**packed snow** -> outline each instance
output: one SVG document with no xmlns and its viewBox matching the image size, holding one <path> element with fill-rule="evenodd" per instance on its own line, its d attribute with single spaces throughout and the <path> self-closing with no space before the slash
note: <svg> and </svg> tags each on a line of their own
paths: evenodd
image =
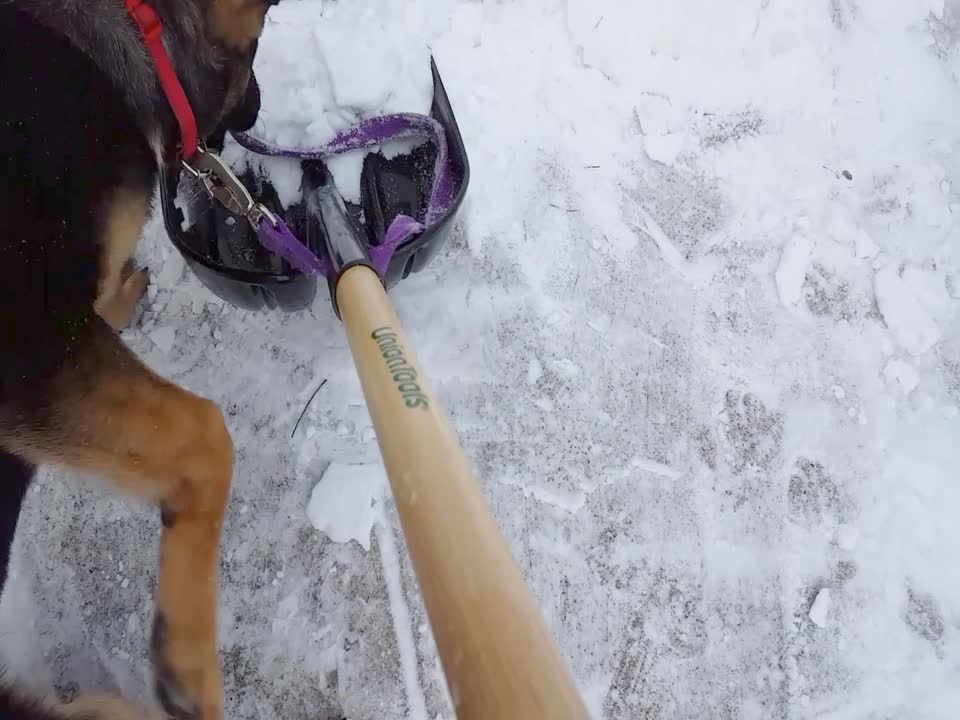
<svg viewBox="0 0 960 720">
<path fill-rule="evenodd" d="M 960 701 L 960 417 L 960 92 L 960 3 L 956 0 L 727 0 L 512 0 L 284 0 L 271 13 L 257 66 L 266 104 L 255 135 L 309 146 L 363 117 L 398 110 L 425 111 L 431 52 L 438 63 L 469 152 L 473 177 L 453 238 L 432 264 L 390 291 L 395 305 L 590 709 L 596 719 L 672 718 L 937 720 L 956 717 Z M 142 314 L 124 337 L 151 367 L 223 406 L 236 442 L 236 475 L 223 544 L 221 637 L 228 717 L 236 719 L 452 720 L 454 714 L 388 488 L 382 482 L 377 445 L 342 328 L 322 293 L 311 310 L 292 315 L 244 313 L 219 301 L 188 271 L 154 219 L 139 252 L 153 280 Z M 14 581 L 1 606 L 10 668 L 41 689 L 116 688 L 134 698 L 150 698 L 148 646 L 159 522 L 156 511 L 45 470 L 26 502 L 15 550 Z M 290 198 L 297 193 L 296 165 L 268 162 Z M 355 192 L 357 156 L 336 171 L 345 195 Z M 293 432 L 302 409 L 324 378 L 326 382 Z"/>
</svg>

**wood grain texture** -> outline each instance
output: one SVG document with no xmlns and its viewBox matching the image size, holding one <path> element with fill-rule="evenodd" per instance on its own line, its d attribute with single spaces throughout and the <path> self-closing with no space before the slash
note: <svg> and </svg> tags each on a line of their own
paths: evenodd
<svg viewBox="0 0 960 720">
<path fill-rule="evenodd" d="M 343 274 L 337 286 L 337 299 L 423 597 L 458 720 L 586 720 L 589 716 L 570 674 L 499 529 L 447 417 L 432 392 L 378 277 L 368 268 L 357 265 Z"/>
</svg>

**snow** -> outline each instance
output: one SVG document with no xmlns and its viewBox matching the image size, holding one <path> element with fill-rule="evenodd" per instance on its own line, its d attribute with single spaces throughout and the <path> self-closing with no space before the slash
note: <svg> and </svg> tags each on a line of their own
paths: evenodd
<svg viewBox="0 0 960 720">
<path fill-rule="evenodd" d="M 856 527 L 845 523 L 841 523 L 837 532 L 837 541 L 840 548 L 845 551 L 854 551 L 858 540 L 859 534 Z"/>
<path fill-rule="evenodd" d="M 799 3 L 689 0 L 340 1 L 286 0 L 271 11 L 258 66 L 266 107 L 256 134 L 310 144 L 372 112 L 423 109 L 433 52 L 469 149 L 473 178 L 452 239 L 431 265 L 390 291 L 409 338 L 451 418 L 496 517 L 595 718 L 946 719 L 960 706 L 960 574 L 957 570 L 960 434 L 960 161 L 960 4 L 952 0 Z M 236 448 L 236 472 L 223 542 L 221 624 L 228 715 L 233 718 L 452 718 L 454 714 L 388 489 L 370 504 L 379 452 L 343 331 L 322 289 L 313 308 L 294 315 L 243 313 L 216 300 L 176 258 L 155 218 L 139 251 L 153 284 L 137 325 L 123 335 L 153 369 L 224 407 Z M 159 525 L 156 512 L 46 468 L 26 502 L 15 549 L 14 581 L 0 608 L 12 673 L 63 689 L 114 687 L 139 700 L 151 697 L 148 646 Z M 299 192 L 295 165 L 269 161 L 286 198 Z M 648 140 L 683 135 L 682 152 L 650 159 Z M 821 589 L 831 597 L 822 628 L 809 617 Z M 150 340 L 157 327 L 176 332 L 167 352 Z M 318 482 L 320 495 L 318 530 L 306 512 Z M 357 157 L 337 171 L 349 195 Z M 297 418 L 322 379 L 328 379 L 291 437 Z"/>
<path fill-rule="evenodd" d="M 908 362 L 898 359 L 894 359 L 887 363 L 883 371 L 885 379 L 891 384 L 895 384 L 901 388 L 905 394 L 911 393 L 918 385 L 920 381 L 919 376 L 915 368 Z"/>
<path fill-rule="evenodd" d="M 855 234 L 855 254 L 858 259 L 872 259 L 879 252 L 879 248 L 869 235 L 865 232 L 861 230 Z"/>
<path fill-rule="evenodd" d="M 418 13 L 398 13 L 387 0 L 359 3 L 298 0 L 285 2 L 272 9 L 258 49 L 256 72 L 261 91 L 262 111 L 252 134 L 276 144 L 313 149 L 330 141 L 336 132 L 347 128 L 364 118 L 392 112 L 429 113 L 432 97 L 432 80 L 429 67 L 428 29 L 417 24 Z M 224 154 L 236 166 L 247 162 L 266 170 L 275 179 L 280 200 L 288 205 L 299 196 L 299 172 L 296 160 L 252 156 L 230 140 Z M 334 159 L 328 166 L 344 196 L 355 201 L 358 197 L 363 151 Z M 391 150 L 405 149 L 409 143 L 391 142 Z"/>
<path fill-rule="evenodd" d="M 920 355 L 928 351 L 941 340 L 941 331 L 910 284 L 902 277 L 894 266 L 888 264 L 877 272 L 875 278 L 877 302 L 884 321 L 900 346 L 912 355 Z"/>
<path fill-rule="evenodd" d="M 786 306 L 796 305 L 802 297 L 802 290 L 811 253 L 811 245 L 808 239 L 802 236 L 797 236 L 790 239 L 784 248 L 780 263 L 775 274 L 776 283 L 781 302 Z"/>
<path fill-rule="evenodd" d="M 543 368 L 537 357 L 532 357 L 529 362 L 526 377 L 526 383 L 532 386 L 537 384 L 543 374 Z"/>
</svg>

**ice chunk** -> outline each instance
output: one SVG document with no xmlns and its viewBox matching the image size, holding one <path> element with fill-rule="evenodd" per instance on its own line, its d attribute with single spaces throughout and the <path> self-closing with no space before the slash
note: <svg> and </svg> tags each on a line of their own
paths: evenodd
<svg viewBox="0 0 960 720">
<path fill-rule="evenodd" d="M 829 588 L 822 588 L 818 593 L 809 612 L 809 616 L 812 622 L 821 628 L 825 627 L 831 604 L 831 594 Z"/>
<path fill-rule="evenodd" d="M 649 158 L 666 166 L 673 166 L 686 145 L 686 135 L 681 133 L 669 133 L 660 135 L 647 135 L 644 139 L 644 149 Z"/>
<path fill-rule="evenodd" d="M 155 329 L 149 333 L 150 340 L 165 354 L 169 353 L 172 349 L 174 343 L 176 330 L 172 327 L 164 326 Z"/>
<path fill-rule="evenodd" d="M 875 289 L 878 305 L 884 321 L 899 345 L 912 355 L 920 355 L 934 347 L 941 340 L 941 331 L 925 309 L 923 305 L 900 275 L 895 266 L 890 264 L 877 271 L 875 277 Z"/>
<path fill-rule="evenodd" d="M 182 277 L 186 266 L 183 257 L 179 253 L 170 255 L 163 265 L 157 277 L 157 284 L 163 287 L 171 287 L 177 284 Z"/>
</svg>

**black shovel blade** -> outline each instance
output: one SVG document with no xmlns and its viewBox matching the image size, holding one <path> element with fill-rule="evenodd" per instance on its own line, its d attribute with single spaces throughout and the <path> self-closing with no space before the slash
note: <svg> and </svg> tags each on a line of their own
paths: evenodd
<svg viewBox="0 0 960 720">
<path fill-rule="evenodd" d="M 264 249 L 249 224 L 210 200 L 195 181 L 178 163 L 164 166 L 160 183 L 161 205 L 168 237 L 201 282 L 223 300 L 247 310 L 276 309 L 291 313 L 312 305 L 317 292 L 317 277 L 301 273 L 284 259 Z M 370 246 L 380 244 L 392 220 L 401 213 L 422 219 L 430 189 L 436 148 L 426 141 L 410 152 L 388 159 L 381 153 L 369 153 L 365 158 L 361 181 L 361 203 L 345 204 L 350 217 L 362 227 L 362 236 Z M 445 216 L 430 228 L 405 242 L 393 255 L 383 280 L 388 288 L 427 265 L 445 245 L 469 183 L 469 165 L 464 143 L 435 61 L 431 58 L 434 92 L 431 114 L 442 126 L 446 135 L 454 198 Z M 309 215 L 302 200 L 283 209 L 271 181 L 248 170 L 240 176 L 254 197 L 283 218 L 295 235 L 315 253 L 325 252 L 315 232 L 311 232 Z M 211 150 L 221 150 L 222 146 L 211 144 Z"/>
</svg>

